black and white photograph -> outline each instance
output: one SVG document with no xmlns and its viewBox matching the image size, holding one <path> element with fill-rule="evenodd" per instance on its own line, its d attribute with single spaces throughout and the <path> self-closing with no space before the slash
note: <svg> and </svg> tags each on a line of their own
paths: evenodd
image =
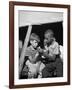
<svg viewBox="0 0 72 90">
<path fill-rule="evenodd" d="M 18 2 L 10 2 L 10 42 L 10 51 L 9 74 L 9 78 L 10 78 L 9 82 L 10 84 L 10 88 L 20 88 L 25 87 L 23 88 L 30 87 L 38 87 L 49 86 L 68 85 L 70 84 L 70 44 L 70 22 L 70 6 L 68 5 L 49 4 L 34 3 Z"/>
<path fill-rule="evenodd" d="M 19 74 L 19 78 L 22 79 L 40 78 L 46 78 L 59 77 L 63 77 L 63 13 L 61 12 L 42 12 L 26 11 L 22 10 L 18 12 L 19 28 L 19 60 L 21 60 L 19 64 L 20 71 Z"/>
</svg>

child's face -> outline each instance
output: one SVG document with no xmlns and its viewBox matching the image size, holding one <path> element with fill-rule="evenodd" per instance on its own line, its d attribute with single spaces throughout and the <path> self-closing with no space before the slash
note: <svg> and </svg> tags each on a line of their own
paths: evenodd
<svg viewBox="0 0 72 90">
<path fill-rule="evenodd" d="M 35 40 L 31 40 L 30 42 L 33 47 L 36 48 L 38 46 L 38 42 Z"/>
<path fill-rule="evenodd" d="M 45 34 L 45 39 L 47 43 L 50 43 L 52 39 L 52 37 L 50 33 L 46 33 L 48 34 Z"/>
</svg>

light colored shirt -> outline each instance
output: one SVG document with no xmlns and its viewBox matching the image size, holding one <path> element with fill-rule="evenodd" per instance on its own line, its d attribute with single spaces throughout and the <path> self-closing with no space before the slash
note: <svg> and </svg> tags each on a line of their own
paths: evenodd
<svg viewBox="0 0 72 90">
<path fill-rule="evenodd" d="M 30 60 L 27 60 L 26 65 L 28 66 L 29 70 L 29 71 L 32 75 L 36 75 L 37 73 L 41 73 L 43 69 L 45 66 L 41 61 L 36 62 L 35 64 L 30 62 Z"/>
<path fill-rule="evenodd" d="M 58 45 L 60 46 L 60 57 L 63 61 L 63 46 L 62 45 Z"/>
<path fill-rule="evenodd" d="M 46 49 L 49 53 L 50 56 L 57 55 L 59 54 L 59 44 L 55 41 L 53 41 L 51 45 L 48 47 L 46 47 Z"/>
</svg>

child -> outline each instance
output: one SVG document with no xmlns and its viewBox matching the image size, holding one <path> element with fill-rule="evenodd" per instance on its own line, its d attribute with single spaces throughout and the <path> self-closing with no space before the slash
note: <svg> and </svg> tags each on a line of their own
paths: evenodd
<svg viewBox="0 0 72 90">
<path fill-rule="evenodd" d="M 42 69 L 44 68 L 44 64 L 40 61 L 39 57 L 39 53 L 37 49 L 38 44 L 40 41 L 39 37 L 37 37 L 39 36 L 34 33 L 32 33 L 30 37 L 30 44 L 31 44 L 28 48 L 27 46 L 26 55 L 25 56 L 29 58 L 27 59 L 25 64 L 28 68 L 29 69 L 28 72 L 28 78 L 35 78 L 40 77 L 38 78 L 42 77 L 41 74 Z"/>
<path fill-rule="evenodd" d="M 61 60 L 59 56 L 60 52 L 59 50 L 59 46 L 58 41 L 57 43 L 54 37 L 54 34 L 52 30 L 47 30 L 44 35 L 45 38 L 44 43 L 45 50 L 43 51 L 43 55 L 46 59 L 47 63 L 46 61 L 46 65 L 42 72 L 42 75 L 44 78 L 49 77 L 56 76 L 60 77 L 63 76 L 63 65 Z"/>
</svg>

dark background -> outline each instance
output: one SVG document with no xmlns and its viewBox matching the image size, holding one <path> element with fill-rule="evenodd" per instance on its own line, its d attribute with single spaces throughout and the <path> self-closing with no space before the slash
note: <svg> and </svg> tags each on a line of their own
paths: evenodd
<svg viewBox="0 0 72 90">
<path fill-rule="evenodd" d="M 38 25 L 32 25 L 32 32 L 30 33 L 37 33 L 35 34 L 39 35 L 41 43 L 40 41 L 39 45 L 42 47 L 43 47 L 44 33 L 47 29 L 52 29 L 54 33 L 54 35 L 56 39 L 57 42 L 61 45 L 63 45 L 63 24 L 62 23 L 64 22 L 60 21 L 62 22 L 49 23 Z M 24 41 L 28 27 L 29 26 L 24 26 L 26 27 L 19 27 L 19 40 L 22 40 L 22 45 L 24 42 Z"/>
</svg>

